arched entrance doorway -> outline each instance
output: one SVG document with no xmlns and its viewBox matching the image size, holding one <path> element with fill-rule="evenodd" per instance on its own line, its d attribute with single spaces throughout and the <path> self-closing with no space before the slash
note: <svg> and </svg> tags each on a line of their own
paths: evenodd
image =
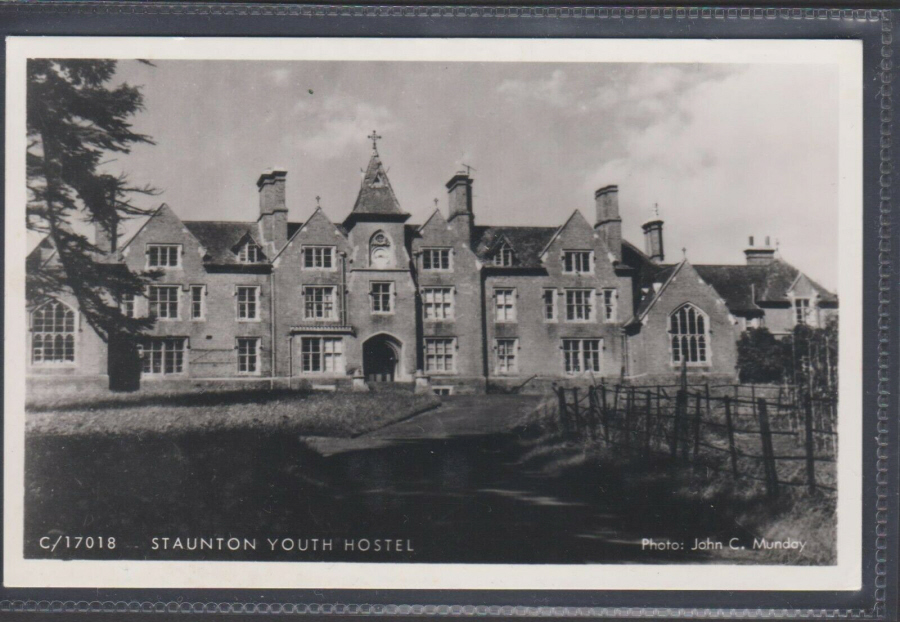
<svg viewBox="0 0 900 622">
<path fill-rule="evenodd" d="M 387 334 L 379 334 L 368 339 L 363 345 L 363 369 L 366 381 L 377 382 L 393 382 L 398 375 L 401 350 L 401 344 L 398 340 Z"/>
</svg>

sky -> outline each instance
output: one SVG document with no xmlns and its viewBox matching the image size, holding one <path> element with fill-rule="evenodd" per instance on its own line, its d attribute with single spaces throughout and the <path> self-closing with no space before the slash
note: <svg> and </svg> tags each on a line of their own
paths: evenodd
<svg viewBox="0 0 900 622">
<path fill-rule="evenodd" d="M 146 107 L 135 119 L 135 129 L 153 136 L 155 146 L 139 146 L 107 166 L 128 172 L 133 181 L 155 185 L 163 194 L 144 202 L 149 207 L 165 201 L 184 219 L 255 220 L 259 212 L 255 181 L 266 168 L 286 168 L 290 220 L 303 222 L 315 209 L 317 195 L 328 217 L 341 222 L 352 207 L 372 146 L 366 136 L 376 129 L 381 138 L 378 149 L 402 208 L 412 214 L 411 223 L 423 223 L 437 204 L 446 213 L 446 182 L 464 163 L 473 167 L 475 215 L 478 224 L 557 226 L 577 209 L 594 222 L 593 191 L 607 184 L 618 184 L 624 237 L 643 248 L 641 225 L 658 209 L 663 220 L 667 261 L 679 261 L 685 254 L 692 263 L 743 263 L 749 235 L 778 241 L 781 256 L 833 291 L 837 285 L 838 69 L 828 65 L 721 65 L 675 64 L 236 61 L 155 61 L 155 68 L 133 61 L 120 61 L 116 80 L 142 86 Z"/>
</svg>

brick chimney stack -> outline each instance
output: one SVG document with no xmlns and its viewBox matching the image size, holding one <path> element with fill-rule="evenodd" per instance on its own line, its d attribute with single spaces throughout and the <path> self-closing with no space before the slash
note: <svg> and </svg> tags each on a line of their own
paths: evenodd
<svg viewBox="0 0 900 622">
<path fill-rule="evenodd" d="M 664 261 L 663 230 L 663 220 L 656 218 L 647 222 L 642 225 L 645 241 L 645 252 L 650 259 L 655 263 L 660 263 Z"/>
<path fill-rule="evenodd" d="M 774 261 L 775 249 L 771 247 L 770 238 L 766 237 L 764 246 L 756 246 L 754 237 L 750 235 L 749 240 L 748 248 L 744 251 L 747 265 L 769 265 Z"/>
<path fill-rule="evenodd" d="M 618 197 L 618 187 L 614 185 L 609 185 L 598 189 L 595 193 L 596 221 L 595 229 L 605 241 L 609 251 L 616 262 L 621 261 L 621 251 L 622 239 Z"/>
<path fill-rule="evenodd" d="M 260 231 L 263 238 L 261 242 L 267 246 L 266 252 L 271 257 L 287 243 L 287 212 L 285 187 L 287 171 L 277 168 L 263 172 L 257 182 L 259 193 L 259 199 L 260 215 L 259 219 Z"/>
<path fill-rule="evenodd" d="M 473 180 L 467 172 L 458 172 L 445 184 L 448 191 L 448 220 L 463 237 L 470 235 L 474 220 L 472 184 Z"/>
</svg>

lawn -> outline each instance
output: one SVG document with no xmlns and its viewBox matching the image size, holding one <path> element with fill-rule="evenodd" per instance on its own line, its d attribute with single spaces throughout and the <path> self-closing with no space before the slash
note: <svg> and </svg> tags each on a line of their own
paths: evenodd
<svg viewBox="0 0 900 622">
<path fill-rule="evenodd" d="M 133 393 L 113 393 L 97 389 L 84 389 L 77 391 L 58 391 L 51 386 L 31 389 L 26 406 L 26 433 L 30 436 L 112 436 L 158 434 L 175 435 L 199 432 L 254 431 L 284 432 L 307 436 L 351 437 L 405 418 L 434 407 L 440 403 L 439 398 L 429 394 L 417 395 L 402 389 L 386 389 L 365 393 L 340 392 L 324 393 L 305 391 L 250 389 L 237 387 L 168 390 L 161 387 L 152 387 Z"/>
</svg>

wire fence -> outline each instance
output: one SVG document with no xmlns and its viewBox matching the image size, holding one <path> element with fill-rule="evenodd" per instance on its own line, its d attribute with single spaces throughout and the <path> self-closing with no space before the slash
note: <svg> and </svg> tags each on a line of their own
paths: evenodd
<svg viewBox="0 0 900 622">
<path fill-rule="evenodd" d="M 650 457 L 662 454 L 740 479 L 762 482 L 768 495 L 777 496 L 781 487 L 790 486 L 832 494 L 836 491 L 837 430 L 836 425 L 836 397 L 816 396 L 789 386 L 739 385 L 706 385 L 613 386 L 597 385 L 585 389 L 556 387 L 556 404 L 548 407 L 557 409 L 560 426 L 567 435 L 584 437 L 630 457 Z"/>
</svg>

